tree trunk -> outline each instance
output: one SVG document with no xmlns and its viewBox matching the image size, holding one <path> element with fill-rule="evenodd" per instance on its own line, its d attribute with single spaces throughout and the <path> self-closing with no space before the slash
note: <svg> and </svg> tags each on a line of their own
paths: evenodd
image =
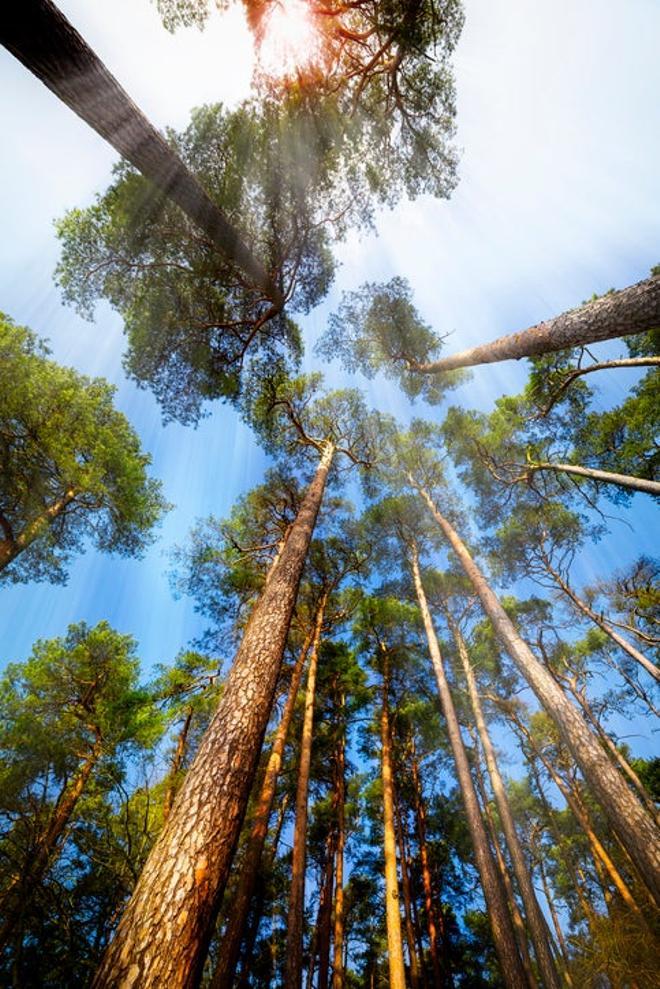
<svg viewBox="0 0 660 989">
<path fill-rule="evenodd" d="M 557 941 L 564 965 L 564 978 L 569 986 L 573 986 L 573 981 L 570 975 L 569 970 L 570 959 L 566 942 L 557 910 L 553 897 L 550 891 L 549 885 L 542 860 L 539 859 L 539 870 L 544 893 L 553 924 Z"/>
<path fill-rule="evenodd" d="M 324 614 L 328 594 L 324 592 L 317 613 L 313 641 L 311 647 L 300 748 L 296 800 L 291 881 L 289 897 L 286 951 L 286 968 L 284 982 L 285 989 L 301 989 L 302 983 L 303 941 L 308 798 L 313 732 L 313 726 L 319 651 Z"/>
<path fill-rule="evenodd" d="M 165 794 L 163 805 L 163 822 L 165 823 L 169 817 L 176 792 L 178 788 L 178 775 L 184 760 L 187 746 L 187 741 L 193 715 L 193 708 L 189 707 L 185 720 L 177 739 L 177 743 L 170 767 L 168 787 Z"/>
<path fill-rule="evenodd" d="M 394 795 L 395 825 L 397 842 L 399 850 L 399 858 L 401 874 L 401 884 L 403 896 L 406 937 L 409 958 L 411 989 L 419 989 L 420 982 L 419 965 L 416 948 L 414 923 L 412 909 L 412 898 L 410 886 L 410 879 L 407 861 L 405 841 L 398 798 L 395 790 Z"/>
<path fill-rule="evenodd" d="M 410 556 L 412 574 L 421 613 L 446 725 L 475 854 L 476 861 L 487 906 L 493 937 L 501 968 L 502 976 L 509 989 L 522 989 L 527 986 L 527 980 L 517 947 L 508 906 L 505 899 L 482 820 L 456 713 L 446 677 L 439 645 L 428 606 L 420 572 L 417 546 L 412 544 Z"/>
<path fill-rule="evenodd" d="M 282 296 L 261 264 L 252 254 L 237 231 L 162 136 L 153 126 L 65 17 L 50 0 L 9 0 L 0 19 L 0 42 L 60 99 L 154 184 L 158 192 L 171 198 L 206 235 L 218 250 L 232 261 L 247 275 L 249 280 L 280 308 L 283 304 Z"/>
<path fill-rule="evenodd" d="M 479 597 L 499 639 L 551 718 L 556 724 L 572 755 L 655 898 L 660 903 L 660 844 L 655 823 L 621 777 L 577 710 L 571 703 L 550 673 L 535 657 L 516 629 L 461 539 L 446 518 L 440 514 L 427 491 L 415 485 L 447 539 Z"/>
<path fill-rule="evenodd" d="M 500 337 L 487 344 L 479 345 L 433 362 L 420 363 L 410 362 L 410 369 L 422 373 L 432 374 L 457 368 L 522 358 L 573 348 L 600 341 L 637 334 L 660 326 L 660 277 L 654 276 L 624 289 L 604 296 L 550 320 L 516 333 Z"/>
<path fill-rule="evenodd" d="M 332 911 L 335 875 L 334 866 L 336 839 L 336 833 L 332 829 L 326 842 L 326 857 L 324 875 L 319 902 L 316 933 L 316 940 L 318 959 L 318 968 L 317 989 L 328 989 L 329 981 L 330 946 L 332 921 Z"/>
<path fill-rule="evenodd" d="M 220 946 L 217 963 L 209 989 L 221 989 L 232 984 L 238 960 L 243 933 L 258 876 L 270 818 L 272 812 L 284 751 L 308 653 L 314 636 L 313 628 L 304 642 L 293 671 L 286 701 L 273 743 L 254 816 L 251 830 L 241 868 L 241 872 L 236 894 L 232 901 L 228 924 Z"/>
<path fill-rule="evenodd" d="M 516 829 L 504 783 L 500 774 L 495 752 L 485 720 L 473 670 L 466 644 L 459 627 L 448 607 L 444 607 L 447 621 L 453 636 L 466 679 L 471 705 L 502 827 L 519 889 L 521 894 L 538 964 L 545 989 L 561 989 L 561 980 L 555 966 L 547 934 L 545 920 L 538 903 L 521 844 Z"/>
<path fill-rule="evenodd" d="M 406 989 L 403 952 L 396 855 L 396 844 L 394 822 L 394 799 L 389 706 L 389 657 L 386 647 L 381 647 L 383 665 L 382 670 L 381 743 L 381 767 L 383 795 L 384 851 L 384 862 L 389 978 L 389 989 Z"/>
<path fill-rule="evenodd" d="M 26 549 L 37 539 L 53 520 L 60 516 L 73 501 L 79 493 L 76 489 L 70 488 L 59 498 L 46 507 L 40 515 L 27 524 L 16 538 L 0 540 L 0 572 L 4 569 L 22 552 Z"/>
<path fill-rule="evenodd" d="M 578 465 L 558 463 L 540 463 L 531 465 L 531 471 L 551 471 L 584 477 L 594 480 L 601 483 L 610 484 L 630 490 L 650 494 L 656 497 L 660 497 L 660 482 L 649 479 Z"/>
<path fill-rule="evenodd" d="M 170 989 L 193 989 L 199 978 L 243 820 L 269 718 L 299 584 L 335 449 L 327 444 L 275 570 L 253 610 L 216 712 L 176 799 L 169 820 L 150 855 L 93 982 L 94 989 L 149 989 L 166 986 Z"/>
<path fill-rule="evenodd" d="M 333 935 L 333 966 L 332 989 L 343 989 L 345 982 L 343 960 L 344 931 L 344 855 L 346 836 L 345 806 L 346 802 L 345 756 L 345 730 L 344 719 L 345 697 L 343 692 L 340 699 L 341 723 L 341 735 L 337 750 L 336 773 L 337 797 L 336 801 L 337 829 L 335 872 L 334 926 Z"/>
</svg>

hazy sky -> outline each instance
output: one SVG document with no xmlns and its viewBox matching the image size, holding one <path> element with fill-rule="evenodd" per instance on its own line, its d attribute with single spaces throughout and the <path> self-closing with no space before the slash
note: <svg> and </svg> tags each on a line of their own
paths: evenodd
<svg viewBox="0 0 660 989">
<path fill-rule="evenodd" d="M 522 328 L 575 305 L 592 294 L 639 280 L 660 257 L 660 2 L 650 0 L 466 0 L 466 26 L 455 59 L 458 96 L 458 143 L 462 150 L 459 186 L 449 203 L 424 200 L 405 204 L 378 219 L 378 236 L 349 240 L 339 251 L 343 264 L 330 300 L 303 322 L 310 341 L 318 334 L 341 289 L 357 287 L 363 280 L 408 276 L 423 316 L 439 330 L 453 332 L 451 350 Z M 0 663 L 26 656 L 34 639 L 63 633 L 69 621 L 105 619 L 137 637 L 145 665 L 169 660 L 201 627 L 189 601 L 172 601 L 165 575 L 167 550 L 201 514 L 226 514 L 237 495 L 259 481 L 266 460 L 233 411 L 219 405 L 197 430 L 171 425 L 163 429 L 154 399 L 125 380 L 121 371 L 122 331 L 120 318 L 102 306 L 93 325 L 63 307 L 51 276 L 59 253 L 51 222 L 70 207 L 88 204 L 107 185 L 115 153 L 4 50 L 0 50 L 0 131 L 4 136 L 0 167 L 0 308 L 50 340 L 55 358 L 89 373 L 104 375 L 119 386 L 118 404 L 135 425 L 175 508 L 164 523 L 159 540 L 144 561 L 113 559 L 91 551 L 73 561 L 68 586 L 35 585 L 5 589 L 0 596 Z M 220 99 L 233 104 L 249 92 L 251 47 L 240 9 L 212 18 L 205 32 L 190 30 L 167 34 L 148 0 L 59 0 L 61 8 L 156 125 L 183 127 L 193 105 Z M 581 573 L 594 577 L 612 570 L 648 546 L 656 516 L 644 496 L 636 496 L 628 520 L 634 522 L 635 533 L 621 522 L 612 523 L 615 535 L 584 557 Z M 450 399 L 487 409 L 497 396 L 520 387 L 526 369 L 510 363 L 477 368 L 470 384 Z M 403 414 L 405 403 L 392 384 L 365 383 L 370 402 Z M 632 380 L 624 371 L 599 382 L 605 402 L 620 402 Z"/>
</svg>

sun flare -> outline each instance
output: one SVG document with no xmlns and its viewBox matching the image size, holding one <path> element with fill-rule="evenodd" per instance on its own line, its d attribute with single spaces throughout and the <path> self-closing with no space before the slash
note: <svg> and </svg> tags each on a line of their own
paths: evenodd
<svg viewBox="0 0 660 989">
<path fill-rule="evenodd" d="M 261 69 L 266 75 L 276 78 L 285 78 L 293 75 L 316 60 L 319 54 L 319 36 L 308 5 L 304 0 L 275 0 L 265 16 L 262 37 L 259 47 L 258 58 Z"/>
</svg>

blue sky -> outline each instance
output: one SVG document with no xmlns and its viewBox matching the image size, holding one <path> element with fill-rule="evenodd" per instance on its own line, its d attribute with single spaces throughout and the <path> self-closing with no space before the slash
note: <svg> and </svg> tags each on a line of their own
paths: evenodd
<svg viewBox="0 0 660 989">
<path fill-rule="evenodd" d="M 458 96 L 458 144 L 462 150 L 459 185 L 450 202 L 416 201 L 378 218 L 378 235 L 351 239 L 339 249 L 342 266 L 330 299 L 303 322 L 307 340 L 315 340 L 342 289 L 398 274 L 408 277 L 423 315 L 438 331 L 454 331 L 449 346 L 456 350 L 522 328 L 571 307 L 592 294 L 640 280 L 660 258 L 660 60 L 657 56 L 660 10 L 657 0 L 466 0 L 466 27 L 455 58 Z M 135 425 L 175 508 L 162 525 L 157 542 L 143 561 L 110 558 L 91 551 L 73 561 L 68 586 L 33 585 L 3 589 L 0 599 L 0 663 L 26 657 L 34 639 L 62 634 L 70 621 L 108 619 L 116 628 L 136 636 L 145 667 L 170 660 L 202 628 L 190 601 L 172 599 L 166 575 L 168 550 L 200 515 L 227 513 L 238 494 L 260 481 L 266 458 L 232 410 L 218 405 L 197 430 L 170 425 L 163 429 L 154 399 L 125 379 L 121 371 L 122 329 L 118 315 L 101 306 L 92 325 L 63 307 L 51 276 L 59 253 L 51 222 L 68 208 L 86 204 L 106 186 L 116 154 L 7 53 L 0 50 L 0 128 L 5 137 L 0 166 L 0 309 L 50 339 L 54 357 L 87 373 L 103 375 L 118 385 L 117 403 Z M 212 17 L 206 31 L 187 30 L 168 35 L 149 0 L 60 0 L 60 6 L 157 126 L 184 127 L 191 107 L 217 98 L 233 104 L 249 91 L 251 48 L 240 9 Z M 658 518 L 647 498 L 637 495 L 626 517 L 635 529 L 613 522 L 613 534 L 582 558 L 579 574 L 584 580 L 605 575 L 649 547 Z M 470 383 L 450 399 L 487 409 L 499 395 L 519 389 L 526 369 L 511 362 L 476 369 Z M 410 411 L 392 383 L 363 382 L 370 403 L 405 416 Z M 605 404 L 621 401 L 633 379 L 623 371 L 597 381 Z M 337 369 L 329 369 L 332 383 L 345 380 Z M 309 347 L 306 366 L 317 366 Z"/>
</svg>

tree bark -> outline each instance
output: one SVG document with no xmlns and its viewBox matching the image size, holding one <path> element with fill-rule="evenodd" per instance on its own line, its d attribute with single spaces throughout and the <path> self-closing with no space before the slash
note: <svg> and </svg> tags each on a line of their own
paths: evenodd
<svg viewBox="0 0 660 989">
<path fill-rule="evenodd" d="M 615 485 L 630 490 L 650 494 L 656 497 L 660 497 L 660 483 L 651 479 L 642 478 L 579 465 L 547 462 L 529 465 L 532 471 L 551 471 L 584 477 L 603 483 Z"/>
<path fill-rule="evenodd" d="M 556 724 L 566 745 L 601 804 L 610 821 L 654 896 L 656 902 L 660 903 L 660 845 L 656 824 L 622 778 L 578 711 L 571 703 L 550 673 L 535 657 L 516 629 L 463 542 L 449 522 L 438 510 L 429 494 L 421 487 L 414 484 L 448 541 L 478 595 L 499 639 L 551 718 Z"/>
<path fill-rule="evenodd" d="M 394 821 L 394 801 L 389 702 L 389 656 L 386 648 L 382 646 L 382 700 L 380 725 L 381 731 L 381 769 L 383 793 L 384 855 L 387 939 L 388 947 L 389 983 L 390 989 L 406 989 L 403 952 L 396 855 L 396 845 Z"/>
<path fill-rule="evenodd" d="M 59 98 L 153 183 L 158 191 L 172 199 L 206 235 L 220 252 L 234 262 L 262 292 L 280 308 L 284 305 L 282 296 L 263 266 L 252 254 L 235 228 L 202 188 L 197 180 L 66 18 L 50 0 L 9 0 L 0 19 L 0 42 Z"/>
<path fill-rule="evenodd" d="M 77 489 L 69 488 L 63 495 L 45 508 L 41 515 L 29 522 L 15 538 L 0 540 L 0 571 L 6 568 L 15 558 L 35 541 L 53 520 L 60 516 L 73 501 L 79 493 Z"/>
<path fill-rule="evenodd" d="M 273 807 L 284 752 L 307 657 L 314 635 L 313 628 L 304 642 L 293 671 L 286 701 L 273 743 L 242 864 L 238 888 L 232 902 L 228 924 L 220 946 L 217 963 L 209 989 L 222 989 L 232 984 L 239 956 L 242 937 L 258 877 L 263 851 L 268 832 L 268 826 Z"/>
<path fill-rule="evenodd" d="M 189 707 L 183 725 L 177 739 L 177 743 L 170 767 L 168 787 L 166 791 L 163 803 L 163 822 L 165 823 L 169 817 L 176 792 L 178 788 L 178 782 L 177 778 L 185 757 L 188 736 L 193 716 L 193 708 Z"/>
<path fill-rule="evenodd" d="M 346 824 L 345 729 L 344 719 L 345 697 L 343 692 L 340 699 L 341 725 L 341 735 L 337 749 L 336 774 L 337 796 L 336 802 L 337 822 L 337 831 L 335 869 L 335 882 L 332 989 L 343 989 L 345 980 L 343 961 L 344 933 L 344 856 L 346 836 Z"/>
<path fill-rule="evenodd" d="M 275 570 L 252 612 L 217 710 L 177 797 L 169 819 L 146 864 L 94 980 L 94 989 L 149 989 L 166 986 L 170 989 L 193 989 L 199 977 L 239 835 L 270 714 L 300 580 L 334 454 L 333 444 L 327 444 Z"/>
<path fill-rule="evenodd" d="M 417 548 L 414 544 L 410 546 L 410 560 L 413 579 L 421 613 L 446 725 L 475 854 L 476 861 L 487 906 L 493 937 L 501 968 L 503 978 L 509 989 L 522 989 L 527 986 L 527 980 L 517 947 L 510 914 L 490 848 L 480 811 L 456 714 L 445 672 L 442 657 L 422 582 Z"/>
<path fill-rule="evenodd" d="M 302 981 L 303 941 L 308 799 L 313 733 L 313 726 L 319 651 L 324 614 L 328 594 L 324 592 L 317 613 L 311 650 L 306 689 L 303 724 L 301 737 L 296 800 L 291 881 L 289 897 L 286 950 L 286 966 L 284 982 L 285 989 L 301 989 Z"/>
<path fill-rule="evenodd" d="M 521 844 L 518 836 L 505 787 L 499 769 L 494 749 L 485 719 L 472 666 L 465 641 L 458 625 L 448 607 L 444 608 L 450 630 L 453 636 L 466 680 L 472 709 L 501 823 L 523 903 L 538 964 L 545 989 L 561 989 L 561 980 L 555 966 L 544 918 L 538 903 Z"/>
<path fill-rule="evenodd" d="M 401 873 L 401 884 L 403 896 L 406 938 L 409 960 L 411 989 L 419 989 L 420 982 L 419 965 L 416 948 L 415 933 L 412 909 L 412 897 L 410 885 L 410 879 L 398 796 L 395 790 L 394 795 L 395 825 L 397 842 L 399 850 L 399 858 Z"/>
<path fill-rule="evenodd" d="M 326 844 L 326 857 L 323 882 L 319 899 L 316 934 L 316 940 L 318 959 L 318 966 L 317 989 L 328 989 L 329 982 L 330 948 L 332 920 L 332 910 L 335 874 L 334 866 L 336 841 L 336 834 L 332 829 Z"/>
<path fill-rule="evenodd" d="M 660 326 L 660 276 L 653 276 L 619 291 L 611 293 L 552 319 L 525 330 L 498 338 L 487 344 L 479 345 L 433 362 L 409 362 L 410 369 L 421 373 L 432 374 L 464 367 L 522 358 L 568 349 L 600 341 L 642 333 Z"/>
</svg>

